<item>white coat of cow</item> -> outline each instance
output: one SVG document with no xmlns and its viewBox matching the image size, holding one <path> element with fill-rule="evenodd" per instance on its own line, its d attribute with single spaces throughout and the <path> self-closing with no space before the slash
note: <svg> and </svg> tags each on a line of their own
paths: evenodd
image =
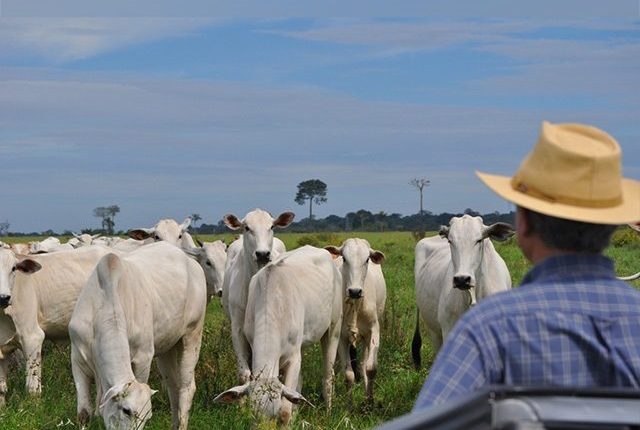
<svg viewBox="0 0 640 430">
<path fill-rule="evenodd" d="M 150 398 L 152 393 L 147 384 L 152 360 L 156 355 L 159 369 L 169 393 L 174 429 L 186 429 L 195 387 L 194 370 L 199 357 L 206 305 L 206 281 L 201 267 L 176 246 L 164 242 L 147 245 L 120 257 L 111 253 L 101 259 L 79 298 L 69 326 L 72 347 L 71 352 L 72 369 L 77 392 L 78 421 L 85 424 L 91 413 L 90 382 L 96 380 L 100 412 L 108 429 L 142 427 L 151 414 Z"/>
<path fill-rule="evenodd" d="M 496 251 L 490 239 L 504 241 L 514 234 L 513 226 L 503 223 L 496 223 L 489 226 L 484 225 L 482 218 L 465 215 L 461 217 L 453 217 L 448 226 L 442 226 L 438 236 L 423 239 L 418 242 L 415 248 L 415 265 L 414 269 L 417 307 L 416 327 L 412 347 L 414 364 L 419 368 L 421 342 L 419 324 L 422 319 L 430 337 L 434 350 L 438 351 L 446 337 L 462 314 L 479 300 L 498 292 L 511 289 L 510 273 L 504 261 Z"/>
<path fill-rule="evenodd" d="M 277 417 L 281 423 L 287 424 L 291 416 L 292 404 L 307 400 L 299 393 L 301 387 L 300 372 L 302 360 L 302 346 L 321 341 L 323 361 L 323 396 L 330 409 L 333 392 L 333 367 L 340 338 L 342 306 L 341 276 L 329 253 L 325 250 L 307 245 L 284 254 L 262 269 L 252 278 L 249 291 L 244 329 L 252 349 L 252 366 L 254 373 L 251 380 L 240 386 L 233 387 L 218 396 L 215 401 L 230 402 L 238 400 L 244 396 L 249 396 L 253 409 L 271 418 Z M 279 374 L 284 378 L 280 382 Z"/>
<path fill-rule="evenodd" d="M 249 365 L 250 347 L 243 331 L 249 284 L 253 275 L 262 267 L 284 251 L 284 244 L 273 236 L 273 227 L 284 228 L 292 222 L 295 215 L 291 212 L 284 212 L 275 219 L 266 211 L 259 209 L 255 209 L 247 214 L 243 220 L 239 220 L 235 215 L 227 214 L 224 218 L 225 223 L 230 229 L 242 231 L 242 236 L 231 245 L 235 253 L 240 244 L 234 244 L 240 239 L 242 246 L 242 251 L 236 254 L 225 272 L 222 295 L 222 304 L 231 322 L 232 340 L 237 359 L 239 379 L 241 383 L 246 383 L 252 373 Z"/>
<path fill-rule="evenodd" d="M 355 380 L 355 376 L 349 353 L 350 347 L 355 347 L 357 342 L 362 341 L 364 346 L 362 358 L 362 372 L 368 401 L 372 403 L 374 380 L 377 369 L 377 358 L 380 345 L 380 320 L 384 311 L 386 296 L 386 284 L 380 265 L 386 258 L 382 252 L 371 249 L 369 242 L 363 239 L 351 238 L 344 241 L 341 247 L 329 246 L 324 248 L 337 257 L 335 261 L 342 275 L 342 292 L 344 300 L 343 319 L 341 340 L 338 352 L 341 364 L 344 368 L 348 391 L 351 397 L 351 390 Z"/>
<path fill-rule="evenodd" d="M 26 361 L 26 389 L 32 394 L 39 394 L 41 390 L 41 356 L 42 344 L 45 338 L 55 341 L 66 341 L 68 337 L 68 325 L 79 294 L 100 258 L 107 253 L 109 249 L 98 247 L 84 247 L 77 250 L 27 256 L 16 256 L 11 250 L 0 250 L 0 308 L 4 309 L 0 315 L 0 404 L 5 400 L 7 371 L 5 356 L 17 347 L 23 351 Z"/>
</svg>

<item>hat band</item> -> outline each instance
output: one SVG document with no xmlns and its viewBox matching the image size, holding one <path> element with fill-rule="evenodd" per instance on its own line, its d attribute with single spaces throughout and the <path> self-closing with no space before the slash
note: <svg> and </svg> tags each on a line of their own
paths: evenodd
<svg viewBox="0 0 640 430">
<path fill-rule="evenodd" d="M 514 177 L 511 181 L 511 186 L 513 190 L 523 193 L 529 196 L 547 201 L 551 203 L 557 203 L 575 206 L 595 208 L 606 208 L 618 206 L 624 202 L 621 194 L 615 198 L 609 199 L 600 199 L 596 200 L 592 199 L 582 199 L 563 196 L 553 196 L 545 193 L 521 181 L 517 181 Z"/>
</svg>

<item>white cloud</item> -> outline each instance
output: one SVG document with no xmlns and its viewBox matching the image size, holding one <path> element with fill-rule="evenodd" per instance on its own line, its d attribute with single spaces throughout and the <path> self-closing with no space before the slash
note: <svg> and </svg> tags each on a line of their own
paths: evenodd
<svg viewBox="0 0 640 430">
<path fill-rule="evenodd" d="M 27 57 L 34 55 L 56 63 L 61 63 L 87 58 L 132 45 L 167 38 L 186 36 L 204 27 L 212 25 L 217 21 L 211 19 L 191 18 L 2 18 L 0 28 L 0 58 L 11 56 Z"/>
</svg>

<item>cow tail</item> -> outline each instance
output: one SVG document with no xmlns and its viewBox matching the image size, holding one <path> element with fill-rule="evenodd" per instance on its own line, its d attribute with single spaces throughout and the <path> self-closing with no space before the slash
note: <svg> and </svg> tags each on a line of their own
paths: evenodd
<svg viewBox="0 0 640 430">
<path fill-rule="evenodd" d="M 360 381 L 362 376 L 361 373 L 359 364 L 357 356 L 357 350 L 354 344 L 350 344 L 349 349 L 349 355 L 351 366 L 352 369 L 354 373 L 355 381 L 358 382 Z"/>
<path fill-rule="evenodd" d="M 420 331 L 420 320 L 419 309 L 416 312 L 416 324 L 413 338 L 412 343 L 412 356 L 414 365 L 416 369 L 420 369 L 421 365 L 421 356 L 420 352 L 422 344 L 421 336 Z"/>
<path fill-rule="evenodd" d="M 110 253 L 101 258 L 97 265 L 97 272 L 99 285 L 105 292 L 108 297 L 114 297 L 114 291 L 119 282 L 122 272 L 121 262 L 118 256 L 112 253 Z"/>
</svg>

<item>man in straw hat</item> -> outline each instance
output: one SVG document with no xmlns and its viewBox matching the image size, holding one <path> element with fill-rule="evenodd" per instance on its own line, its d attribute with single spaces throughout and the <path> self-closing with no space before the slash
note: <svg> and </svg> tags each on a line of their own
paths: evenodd
<svg viewBox="0 0 640 430">
<path fill-rule="evenodd" d="M 621 177 L 621 148 L 612 137 L 597 128 L 578 124 L 552 124 L 544 122 L 538 142 L 512 178 L 476 172 L 480 179 L 496 193 L 516 205 L 516 235 L 519 247 L 534 267 L 524 278 L 519 288 L 489 297 L 470 310 L 460 319 L 443 346 L 417 399 L 414 410 L 439 403 L 489 384 L 540 386 L 547 385 L 582 387 L 591 386 L 623 386 L 640 388 L 640 293 L 615 277 L 613 262 L 602 255 L 617 225 L 640 220 L 640 182 Z"/>
</svg>

